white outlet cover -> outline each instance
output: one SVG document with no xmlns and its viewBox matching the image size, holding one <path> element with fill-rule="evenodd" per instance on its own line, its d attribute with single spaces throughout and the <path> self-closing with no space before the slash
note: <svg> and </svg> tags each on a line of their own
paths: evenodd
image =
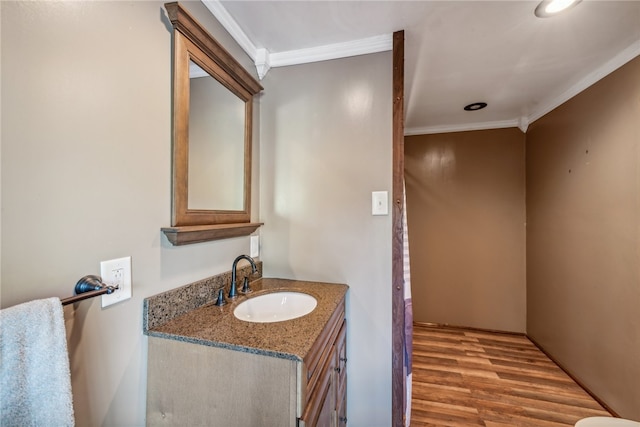
<svg viewBox="0 0 640 427">
<path fill-rule="evenodd" d="M 250 256 L 253 257 L 258 257 L 260 253 L 260 236 L 258 235 L 253 235 L 255 236 L 250 236 Z"/>
<path fill-rule="evenodd" d="M 101 262 L 101 275 L 103 283 L 113 286 L 118 285 L 118 289 L 110 294 L 106 294 L 102 295 L 102 308 L 131 298 L 132 294 L 131 258 L 131 257 L 120 258 Z"/>
</svg>

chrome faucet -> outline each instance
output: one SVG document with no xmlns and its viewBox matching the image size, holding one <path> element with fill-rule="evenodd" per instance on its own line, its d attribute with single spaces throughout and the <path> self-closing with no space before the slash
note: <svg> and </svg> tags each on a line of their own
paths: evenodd
<svg viewBox="0 0 640 427">
<path fill-rule="evenodd" d="M 231 284 L 229 293 L 228 297 L 233 298 L 237 297 L 238 291 L 237 293 L 236 277 L 237 263 L 242 259 L 248 260 L 251 265 L 252 269 L 252 274 L 257 272 L 256 264 L 252 258 L 247 255 L 239 255 L 234 261 L 232 267 L 232 271 Z M 251 292 L 248 283 L 248 279 L 249 278 L 245 277 L 243 287 L 240 293 L 247 293 Z"/>
</svg>

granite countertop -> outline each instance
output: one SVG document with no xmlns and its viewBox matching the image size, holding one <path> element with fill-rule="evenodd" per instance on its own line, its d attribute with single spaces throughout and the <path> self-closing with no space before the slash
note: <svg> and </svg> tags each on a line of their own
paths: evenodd
<svg viewBox="0 0 640 427">
<path fill-rule="evenodd" d="M 348 289 L 347 285 L 339 284 L 268 278 L 261 278 L 250 283 L 252 291 L 248 298 L 275 291 L 298 291 L 314 296 L 317 300 L 317 307 L 310 313 L 301 317 L 285 321 L 269 323 L 256 323 L 239 320 L 233 314 L 234 309 L 248 297 L 241 296 L 234 300 L 227 300 L 227 304 L 221 307 L 216 306 L 211 302 L 174 318 L 163 324 L 145 328 L 144 333 L 149 336 L 176 340 L 289 359 L 302 361 L 336 309 L 345 296 Z"/>
</svg>

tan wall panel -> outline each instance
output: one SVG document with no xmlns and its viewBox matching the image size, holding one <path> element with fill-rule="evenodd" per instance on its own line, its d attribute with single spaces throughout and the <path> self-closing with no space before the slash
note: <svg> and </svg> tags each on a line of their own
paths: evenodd
<svg viewBox="0 0 640 427">
<path fill-rule="evenodd" d="M 524 134 L 515 128 L 507 129 L 414 136 L 405 138 L 405 175 L 406 181 L 414 316 L 416 321 L 442 323 L 490 329 L 525 332 L 525 255 Z"/>
<path fill-rule="evenodd" d="M 531 125 L 527 137 L 527 285 L 528 333 L 582 382 L 623 417 L 640 419 L 640 107 L 640 58 L 631 62 Z"/>
</svg>

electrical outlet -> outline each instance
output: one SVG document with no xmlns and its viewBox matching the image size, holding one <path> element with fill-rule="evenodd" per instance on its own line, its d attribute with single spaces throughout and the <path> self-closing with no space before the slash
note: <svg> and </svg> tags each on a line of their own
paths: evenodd
<svg viewBox="0 0 640 427">
<path fill-rule="evenodd" d="M 259 235 L 253 235 L 255 236 L 250 236 L 250 256 L 253 257 L 258 257 L 260 253 L 260 239 Z"/>
<path fill-rule="evenodd" d="M 124 257 L 122 258 L 101 262 L 101 275 L 103 283 L 113 286 L 118 286 L 118 289 L 111 293 L 102 295 L 102 308 L 131 298 L 132 292 L 131 267 L 131 257 Z"/>
</svg>

